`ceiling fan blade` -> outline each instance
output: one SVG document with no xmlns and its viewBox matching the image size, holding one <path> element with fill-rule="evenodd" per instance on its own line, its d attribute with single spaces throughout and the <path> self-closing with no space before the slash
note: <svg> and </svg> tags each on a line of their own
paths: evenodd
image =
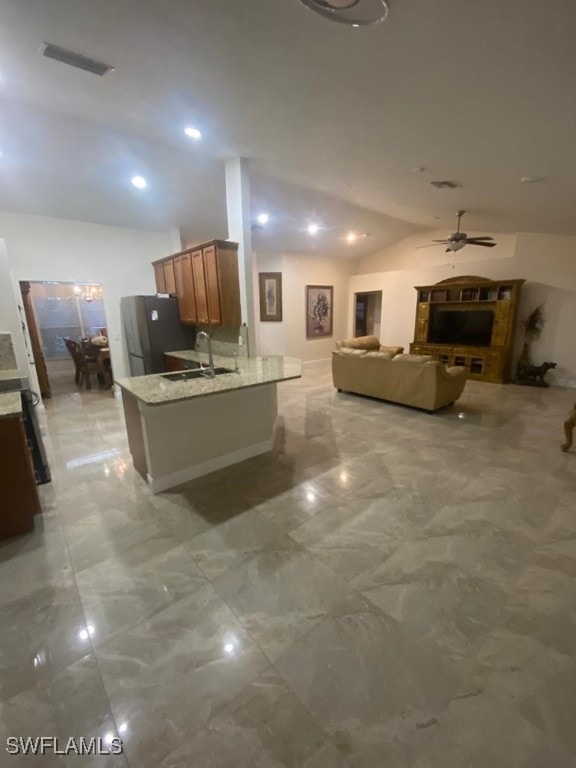
<svg viewBox="0 0 576 768">
<path fill-rule="evenodd" d="M 417 246 L 416 249 L 418 249 L 436 246 L 445 242 L 443 241 L 438 241 L 425 245 Z"/>
<path fill-rule="evenodd" d="M 495 239 L 491 236 L 475 236 L 468 238 L 468 242 L 474 241 L 478 241 L 491 240 Z"/>
<path fill-rule="evenodd" d="M 472 240 L 468 240 L 466 244 L 469 245 L 473 245 L 487 247 L 493 247 L 497 245 L 497 243 L 495 242 L 479 242 Z"/>
<path fill-rule="evenodd" d="M 438 243 L 444 243 L 451 242 L 447 239 L 436 239 L 431 242 Z"/>
</svg>

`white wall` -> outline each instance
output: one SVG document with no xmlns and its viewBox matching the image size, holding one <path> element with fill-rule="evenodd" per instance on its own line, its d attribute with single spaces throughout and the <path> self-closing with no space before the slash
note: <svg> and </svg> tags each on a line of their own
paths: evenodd
<svg viewBox="0 0 576 768">
<path fill-rule="evenodd" d="M 532 350 L 535 362 L 554 361 L 559 366 L 546 377 L 552 383 L 576 387 L 576 358 L 572 336 L 576 307 L 576 237 L 530 234 L 496 235 L 498 245 L 491 249 L 467 247 L 456 253 L 446 253 L 442 247 L 417 249 L 419 245 L 428 244 L 432 238 L 445 236 L 445 231 L 412 236 L 376 255 L 360 260 L 357 276 L 350 279 L 350 301 L 356 291 L 383 290 L 381 339 L 383 344 L 403 344 L 406 348 L 413 339 L 416 298 L 415 286 L 435 283 L 443 279 L 460 275 L 476 275 L 493 279 L 521 278 L 527 281 L 522 290 L 519 319 L 524 319 L 537 304 L 545 302 L 546 325 L 540 340 L 534 343 Z M 516 355 L 521 345 L 522 330 L 520 323 L 517 330 Z M 350 315 L 348 331 L 353 327 Z"/>
<path fill-rule="evenodd" d="M 289 309 L 284 302 L 285 289 L 283 284 L 283 322 L 260 322 L 260 313 L 259 284 L 258 272 L 284 272 L 284 257 L 280 254 L 268 254 L 257 253 L 254 258 L 254 285 L 256 336 L 258 355 L 268 355 L 275 354 L 282 355 L 286 354 L 285 349 L 285 325 L 286 313 Z"/>
<path fill-rule="evenodd" d="M 169 233 L 141 231 L 68 220 L 4 212 L 0 212 L 0 237 L 5 241 L 8 267 L 15 280 L 92 282 L 102 284 L 113 366 L 116 378 L 129 375 L 120 315 L 120 298 L 125 295 L 154 294 L 155 288 L 152 261 L 171 253 Z M 0 285 L 0 304 L 14 301 L 3 281 Z"/>
<path fill-rule="evenodd" d="M 33 377 L 33 373 L 30 369 L 24 337 L 21 328 L 21 323 L 17 304 L 21 303 L 16 292 L 13 278 L 8 260 L 7 251 L 4 240 L 0 237 L 0 332 L 10 333 L 18 368 L 22 375 L 31 378 L 32 387 L 36 388 L 36 382 Z"/>
<path fill-rule="evenodd" d="M 356 272 L 357 266 L 356 260 L 338 258 L 290 254 L 279 256 L 257 254 L 257 272 L 273 271 L 282 273 L 283 292 L 283 321 L 279 323 L 260 323 L 259 318 L 259 302 L 257 309 L 257 326 L 260 354 L 282 354 L 299 358 L 307 362 L 329 358 L 337 340 L 347 337 L 347 320 L 349 313 L 349 301 L 348 292 L 350 277 Z M 306 339 L 305 306 L 306 285 L 325 285 L 334 287 L 334 295 L 333 336 L 319 339 Z"/>
</svg>

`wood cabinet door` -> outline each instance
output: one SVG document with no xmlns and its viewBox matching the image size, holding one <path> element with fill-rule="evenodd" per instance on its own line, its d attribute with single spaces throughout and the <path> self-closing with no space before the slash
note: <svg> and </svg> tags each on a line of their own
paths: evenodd
<svg viewBox="0 0 576 768">
<path fill-rule="evenodd" d="M 174 372 L 184 370 L 184 367 L 181 360 L 168 354 L 164 354 L 164 366 L 166 372 Z"/>
<path fill-rule="evenodd" d="M 220 292 L 220 279 L 218 267 L 218 258 L 215 246 L 211 246 L 203 250 L 203 255 L 207 295 L 209 323 L 215 325 L 222 325 L 222 314 Z"/>
<path fill-rule="evenodd" d="M 181 277 L 183 285 L 184 309 L 185 319 L 182 321 L 189 324 L 194 324 L 198 321 L 197 317 L 196 300 L 194 285 L 194 280 L 192 262 L 190 253 L 185 253 L 180 258 Z"/>
<path fill-rule="evenodd" d="M 165 280 L 166 292 L 170 294 L 176 294 L 176 283 L 175 278 L 174 259 L 167 260 L 163 263 L 164 269 L 164 276 Z"/>
<path fill-rule="evenodd" d="M 182 270 L 182 256 L 178 256 L 173 259 L 175 282 L 176 291 L 175 292 L 180 302 L 184 295 L 183 283 Z"/>
<path fill-rule="evenodd" d="M 424 342 L 428 341 L 429 313 L 430 309 L 430 305 L 426 303 L 422 303 L 418 304 L 415 333 L 415 341 Z"/>
<path fill-rule="evenodd" d="M 164 273 L 164 267 L 163 263 L 153 265 L 154 269 L 156 288 L 157 293 L 166 293 L 166 285 Z"/>
<path fill-rule="evenodd" d="M 203 257 L 201 249 L 191 253 L 192 270 L 194 286 L 194 294 L 196 302 L 197 320 L 198 324 L 209 324 L 208 304 L 206 282 Z"/>
<path fill-rule="evenodd" d="M 494 322 L 491 342 L 492 346 L 506 346 L 508 342 L 508 337 L 511 330 L 511 323 L 512 305 L 510 301 L 500 301 L 496 303 L 494 313 Z"/>
</svg>

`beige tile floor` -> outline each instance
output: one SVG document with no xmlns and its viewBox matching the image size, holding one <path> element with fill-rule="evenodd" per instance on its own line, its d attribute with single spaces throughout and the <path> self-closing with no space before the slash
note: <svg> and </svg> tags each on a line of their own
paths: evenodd
<svg viewBox="0 0 576 768">
<path fill-rule="evenodd" d="M 470 383 L 456 407 L 434 415 L 334 392 L 327 368 L 318 368 L 300 380 L 279 386 L 280 411 L 274 452 L 153 497 L 130 464 L 119 399 L 99 390 L 54 398 L 46 408 L 46 431 L 54 482 L 41 490 L 45 510 L 33 534 L 0 546 L 0 750 L 6 736 L 121 736 L 126 747 L 123 757 L 0 757 L 0 765 L 84 766 L 89 765 L 177 768 L 576 768 L 576 452 L 561 454 L 562 423 L 575 395 L 572 389 L 543 390 Z"/>
</svg>

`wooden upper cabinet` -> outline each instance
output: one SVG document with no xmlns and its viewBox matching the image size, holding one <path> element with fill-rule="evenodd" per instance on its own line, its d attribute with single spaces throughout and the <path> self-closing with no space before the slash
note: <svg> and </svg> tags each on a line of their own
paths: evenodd
<svg viewBox="0 0 576 768">
<path fill-rule="evenodd" d="M 239 327 L 241 323 L 240 294 L 237 244 L 226 241 L 214 240 L 154 263 L 157 291 L 164 293 L 173 293 L 178 296 L 180 317 L 184 324 L 215 325 Z"/>
<path fill-rule="evenodd" d="M 209 324 L 208 302 L 205 271 L 202 250 L 200 249 L 191 253 L 192 270 L 194 286 L 194 294 L 196 303 L 197 321 L 200 324 Z"/>
<path fill-rule="evenodd" d="M 218 286 L 218 294 L 220 301 L 220 324 L 227 327 L 240 327 L 241 321 L 240 291 L 238 261 L 238 247 L 236 243 L 216 241 L 215 246 L 216 263 Z M 204 251 L 211 250 L 211 247 L 205 247 Z"/>
<path fill-rule="evenodd" d="M 167 293 L 175 295 L 177 293 L 175 276 L 174 259 L 169 260 L 164 262 L 164 276 L 165 280 L 166 292 Z"/>
<path fill-rule="evenodd" d="M 163 263 L 158 263 L 154 265 L 156 289 L 157 293 L 166 293 L 166 284 L 164 274 L 164 267 Z"/>
<path fill-rule="evenodd" d="M 213 245 L 203 249 L 203 257 L 206 282 L 209 324 L 222 325 L 222 320 L 220 286 L 220 282 L 218 268 L 218 260 L 216 248 Z"/>
<path fill-rule="evenodd" d="M 185 324 L 196 324 L 197 320 L 196 307 L 196 303 L 194 293 L 194 286 L 191 261 L 189 253 L 184 253 L 174 258 L 174 264 L 176 287 L 176 291 L 178 299 L 180 319 Z"/>
</svg>

